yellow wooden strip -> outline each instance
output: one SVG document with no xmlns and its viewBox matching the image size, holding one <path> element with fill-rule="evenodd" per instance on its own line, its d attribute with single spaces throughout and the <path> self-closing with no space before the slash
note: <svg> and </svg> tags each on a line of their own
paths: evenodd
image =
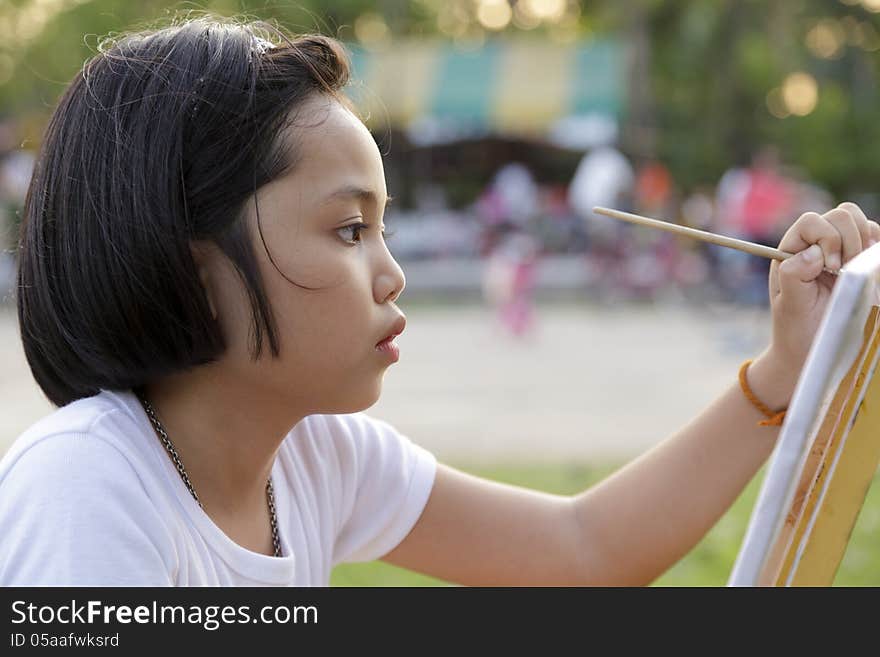
<svg viewBox="0 0 880 657">
<path fill-rule="evenodd" d="M 433 92 L 436 72 L 441 53 L 440 44 L 433 42 L 404 41 L 396 43 L 388 50 L 370 52 L 365 82 L 367 87 L 365 101 L 369 116 L 367 122 L 370 126 L 381 128 L 390 125 L 406 126 L 415 119 L 429 112 L 430 96 Z"/>
<path fill-rule="evenodd" d="M 827 483 L 832 464 L 841 449 L 846 449 L 847 436 L 854 426 L 853 418 L 860 412 L 854 405 L 863 390 L 880 341 L 876 323 L 879 308 L 873 307 L 865 325 L 863 342 L 859 356 L 853 365 L 859 369 L 853 381 L 853 369 L 839 387 L 848 391 L 845 406 L 838 414 L 837 421 L 832 428 L 830 438 L 824 441 L 818 462 L 814 461 L 812 470 L 813 475 L 798 517 L 794 534 L 788 546 L 785 561 L 776 584 L 785 585 L 792 579 L 792 575 L 799 567 L 797 560 L 798 550 L 808 542 L 818 537 L 812 534 L 811 521 L 817 508 L 823 504 L 822 492 Z M 861 504 L 855 508 L 853 523 Z M 821 436 L 817 436 L 816 443 L 820 442 Z M 865 359 L 860 358 L 865 352 Z"/>
<path fill-rule="evenodd" d="M 844 554 L 857 518 L 880 460 L 880 381 L 880 377 L 873 377 L 869 383 L 865 398 L 860 406 L 854 425 L 847 437 L 818 510 L 812 529 L 805 545 L 791 582 L 794 586 L 824 586 L 831 585 Z"/>
<path fill-rule="evenodd" d="M 790 508 L 780 534 L 771 550 L 767 563 L 759 578 L 759 585 L 782 585 L 788 578 L 797 548 L 805 532 L 806 522 L 814 507 L 810 495 L 815 489 L 816 481 L 823 473 L 829 454 L 833 455 L 843 433 L 849 425 L 854 411 L 854 404 L 858 394 L 855 385 L 862 368 L 870 366 L 872 357 L 869 350 L 876 338 L 880 308 L 873 306 L 863 329 L 863 340 L 859 352 L 850 369 L 841 381 L 826 411 L 807 458 Z"/>
<path fill-rule="evenodd" d="M 567 113 L 575 62 L 574 51 L 571 47 L 550 46 L 537 40 L 506 43 L 499 56 L 498 76 L 491 113 L 495 123 L 501 130 L 535 132 L 544 129 L 554 121 Z"/>
<path fill-rule="evenodd" d="M 871 310 L 865 330 L 865 343 L 870 347 L 861 365 L 847 402 L 831 438 L 824 450 L 798 519 L 794 538 L 789 545 L 784 566 L 780 572 L 777 585 L 829 586 L 833 581 L 869 485 L 880 457 L 880 434 L 875 431 L 877 427 L 877 414 L 872 418 L 868 409 L 880 390 L 875 381 L 867 381 L 880 341 L 880 336 L 875 329 L 872 336 L 868 335 L 869 327 L 877 316 L 877 307 Z M 863 458 L 875 432 L 878 451 L 874 460 L 854 462 L 852 457 Z M 853 496 L 850 485 L 854 482 L 862 482 L 864 486 L 860 496 Z M 856 410 L 855 402 L 865 385 L 869 386 L 862 404 Z M 837 506 L 829 517 L 832 507 L 825 507 L 835 499 Z M 832 473 L 832 466 L 835 458 L 839 459 Z M 817 554 L 822 554 L 818 563 L 815 558 Z"/>
</svg>

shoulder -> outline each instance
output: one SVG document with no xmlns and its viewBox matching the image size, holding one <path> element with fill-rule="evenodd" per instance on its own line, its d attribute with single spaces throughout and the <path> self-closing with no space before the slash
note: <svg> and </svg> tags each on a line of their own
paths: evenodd
<svg viewBox="0 0 880 657">
<path fill-rule="evenodd" d="M 428 451 L 415 443 L 390 424 L 363 413 L 353 414 L 308 416 L 295 427 L 286 438 L 280 457 L 291 467 L 305 472 L 324 487 L 329 485 L 351 500 L 371 490 L 381 496 L 388 494 L 401 495 L 418 480 L 430 486 L 436 470 L 436 458 Z"/>
<path fill-rule="evenodd" d="M 0 582 L 43 583 L 120 583 L 144 569 L 129 570 L 134 562 L 162 564 L 153 571 L 160 575 L 147 581 L 163 583 L 172 551 L 166 519 L 148 489 L 152 477 L 150 456 L 139 447 L 138 424 L 114 398 L 80 400 L 62 408 L 30 427 L 0 460 L 0 524 Z"/>
<path fill-rule="evenodd" d="M 141 478 L 149 466 L 148 454 L 143 450 L 142 430 L 126 406 L 126 396 L 113 393 L 102 393 L 93 397 L 79 400 L 57 410 L 28 428 L 13 444 L 0 461 L 0 490 L 4 497 L 19 496 L 29 505 L 51 496 L 54 508 L 88 499 L 90 505 L 98 505 L 110 491 L 118 495 L 128 488 L 142 489 Z"/>
<path fill-rule="evenodd" d="M 318 455 L 335 457 L 342 466 L 360 469 L 368 462 L 376 459 L 391 458 L 395 455 L 407 453 L 423 452 L 424 450 L 387 422 L 360 412 L 351 414 L 325 415 L 314 415 L 304 418 L 287 436 L 285 444 L 289 450 L 301 456 L 306 452 Z"/>
<path fill-rule="evenodd" d="M 309 415 L 293 428 L 291 435 L 298 439 L 303 436 L 308 436 L 346 440 L 369 439 L 382 436 L 402 436 L 391 424 L 361 412 L 349 414 Z"/>
<path fill-rule="evenodd" d="M 103 392 L 92 397 L 81 399 L 58 409 L 35 423 L 17 438 L 0 460 L 0 485 L 9 478 L 33 470 L 40 472 L 61 468 L 69 474 L 81 469 L 91 469 L 96 475 L 108 469 L 110 463 L 123 462 L 133 463 L 142 459 L 140 452 L 142 430 L 131 413 L 130 402 L 125 393 Z"/>
<path fill-rule="evenodd" d="M 78 434 L 85 434 L 110 425 L 124 425 L 129 430 L 135 423 L 132 406 L 138 402 L 130 391 L 102 391 L 95 395 L 77 400 L 58 409 L 40 419 L 23 432 L 16 440 L 10 449 L 11 453 L 24 448 L 46 437 L 61 433 Z"/>
<path fill-rule="evenodd" d="M 411 529 L 426 503 L 432 487 L 436 471 L 436 460 L 432 454 L 416 444 L 390 424 L 363 413 L 340 415 L 319 415 L 306 417 L 286 438 L 291 456 L 305 471 L 304 479 L 310 476 L 316 490 L 331 494 L 331 510 L 335 531 L 332 562 L 372 560 L 385 554 L 398 544 Z M 305 459 L 302 452 L 292 453 L 305 445 L 309 446 L 310 454 Z"/>
</svg>

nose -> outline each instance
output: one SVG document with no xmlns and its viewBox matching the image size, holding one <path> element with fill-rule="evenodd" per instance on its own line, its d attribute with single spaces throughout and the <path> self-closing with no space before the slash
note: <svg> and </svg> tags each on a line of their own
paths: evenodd
<svg viewBox="0 0 880 657">
<path fill-rule="evenodd" d="M 392 302 L 397 300 L 405 288 L 406 280 L 402 269 L 383 242 L 378 257 L 377 268 L 373 283 L 374 300 L 378 303 Z"/>
</svg>

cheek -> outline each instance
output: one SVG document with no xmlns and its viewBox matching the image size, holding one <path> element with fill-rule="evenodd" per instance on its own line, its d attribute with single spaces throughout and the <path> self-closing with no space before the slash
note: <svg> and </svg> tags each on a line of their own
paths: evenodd
<svg viewBox="0 0 880 657">
<path fill-rule="evenodd" d="M 295 224 L 280 226 L 275 225 L 270 221 L 261 223 L 265 245 L 259 235 L 255 235 L 254 243 L 257 257 L 265 285 L 279 294 L 285 294 L 285 287 L 293 285 L 290 281 L 309 288 L 321 289 L 338 285 L 346 279 L 353 264 L 351 254 L 347 253 L 344 245 L 332 235 Z"/>
<path fill-rule="evenodd" d="M 361 295 L 354 294 L 353 286 L 341 286 L 312 292 L 299 290 L 292 292 L 277 305 L 277 318 L 285 359 L 289 356 L 299 363 L 312 367 L 325 366 L 332 369 L 338 366 L 350 365 L 354 355 L 364 351 L 364 344 L 369 342 L 371 331 L 366 305 Z"/>
<path fill-rule="evenodd" d="M 319 236 L 300 235 L 298 240 L 291 239 L 290 248 L 273 250 L 271 261 L 259 241 L 256 246 L 262 251 L 258 256 L 264 288 L 272 308 L 281 350 L 281 360 L 278 364 L 286 369 L 285 377 L 292 373 L 316 375 L 356 365 L 356 358 L 368 358 L 371 337 L 376 330 L 370 312 L 372 296 L 367 266 L 356 251 Z"/>
</svg>

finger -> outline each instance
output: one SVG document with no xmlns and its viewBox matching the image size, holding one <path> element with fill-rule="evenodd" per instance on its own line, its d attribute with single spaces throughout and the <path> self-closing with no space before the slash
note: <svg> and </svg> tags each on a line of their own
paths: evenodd
<svg viewBox="0 0 880 657">
<path fill-rule="evenodd" d="M 815 301 L 817 293 L 815 281 L 822 273 L 824 261 L 822 248 L 816 243 L 806 249 L 780 263 L 778 267 L 778 285 L 781 298 L 779 303 L 790 308 L 797 308 L 810 307 Z"/>
<path fill-rule="evenodd" d="M 874 221 L 869 221 L 869 227 L 870 235 L 869 246 L 880 242 L 880 224 Z"/>
<path fill-rule="evenodd" d="M 769 292 L 771 301 L 775 299 L 780 294 L 779 275 L 778 268 L 782 261 L 773 260 L 770 264 L 770 269 L 768 283 Z"/>
<path fill-rule="evenodd" d="M 841 248 L 842 262 L 846 263 L 861 252 L 863 249 L 862 236 L 854 218 L 846 209 L 836 208 L 821 215 L 838 230 L 841 235 Z"/>
<path fill-rule="evenodd" d="M 779 249 L 793 253 L 798 253 L 806 249 L 813 244 L 817 244 L 821 247 L 824 257 L 824 264 L 830 269 L 838 270 L 841 266 L 840 251 L 841 251 L 842 239 L 841 233 L 831 223 L 814 211 L 802 214 L 793 225 L 788 229 L 780 242 Z"/>
<path fill-rule="evenodd" d="M 870 224 L 872 223 L 857 204 L 847 201 L 838 205 L 838 208 L 845 210 L 853 217 L 859 230 L 862 240 L 863 248 L 867 248 L 870 244 L 871 236 L 871 231 Z"/>
</svg>

